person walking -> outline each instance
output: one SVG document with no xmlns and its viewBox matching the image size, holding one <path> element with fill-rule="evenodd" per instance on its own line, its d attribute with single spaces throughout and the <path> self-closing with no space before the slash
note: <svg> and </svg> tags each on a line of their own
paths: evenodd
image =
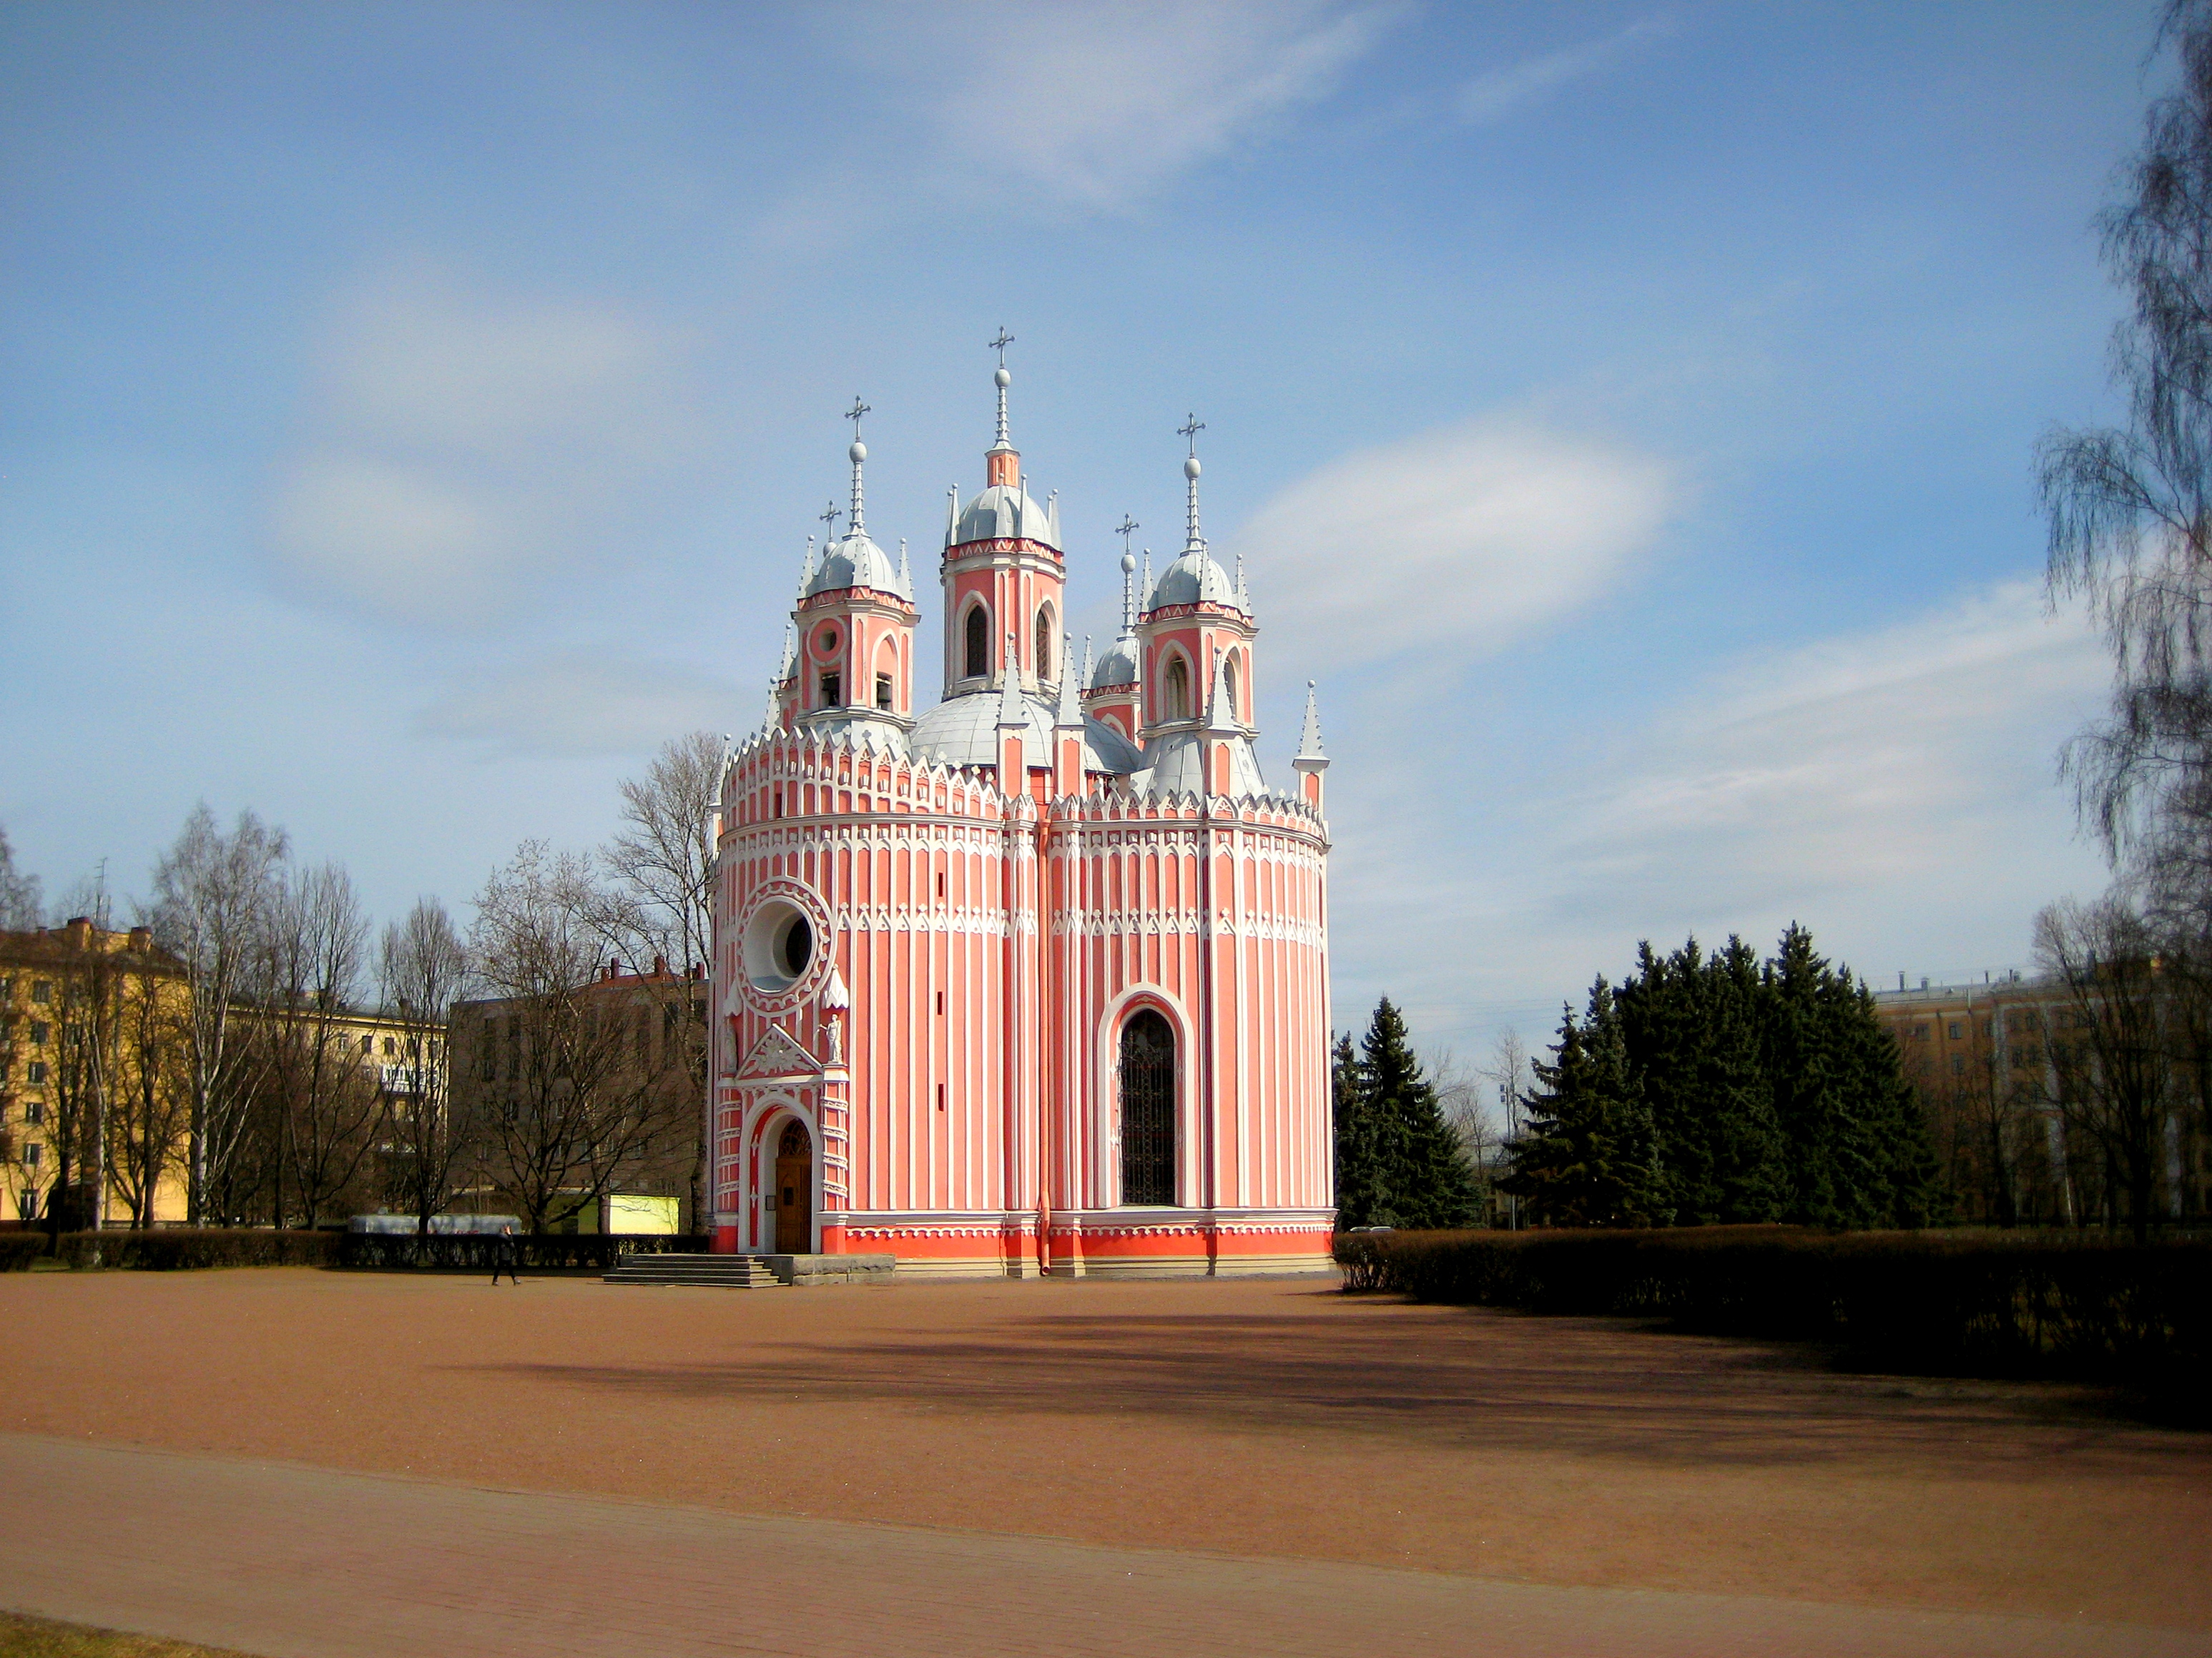
<svg viewBox="0 0 2212 1658">
<path fill-rule="evenodd" d="M 518 1248 L 511 1225 L 503 1224 L 494 1243 L 494 1256 L 495 1268 L 492 1279 L 493 1285 L 497 1286 L 503 1269 L 511 1284 L 520 1285 L 515 1271 L 518 1259 Z"/>
</svg>

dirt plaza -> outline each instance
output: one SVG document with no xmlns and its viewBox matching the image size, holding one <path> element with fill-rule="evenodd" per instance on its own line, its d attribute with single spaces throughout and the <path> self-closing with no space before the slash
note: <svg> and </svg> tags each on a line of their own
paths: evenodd
<svg viewBox="0 0 2212 1658">
<path fill-rule="evenodd" d="M 1518 1584 L 1660 1591 L 2212 1631 L 2212 1438 L 2131 1422 L 2067 1388 L 1835 1374 L 1790 1348 L 1673 1335 L 1613 1321 L 1544 1319 L 1344 1296 L 1315 1280 L 973 1284 L 736 1292 L 543 1278 L 495 1290 L 477 1279 L 271 1269 L 185 1273 L 32 1274 L 0 1278 L 2 1429 L 10 1435 L 726 1512 L 1442 1574 Z"/>
</svg>

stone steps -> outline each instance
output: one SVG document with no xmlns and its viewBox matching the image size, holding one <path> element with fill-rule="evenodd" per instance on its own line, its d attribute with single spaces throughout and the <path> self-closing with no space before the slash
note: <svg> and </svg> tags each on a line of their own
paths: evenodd
<svg viewBox="0 0 2212 1658">
<path fill-rule="evenodd" d="M 628 1284 L 678 1284 L 742 1289 L 780 1287 L 784 1282 L 762 1257 L 736 1254 L 648 1254 L 622 1252 L 614 1268 L 602 1275 L 605 1283 Z"/>
</svg>

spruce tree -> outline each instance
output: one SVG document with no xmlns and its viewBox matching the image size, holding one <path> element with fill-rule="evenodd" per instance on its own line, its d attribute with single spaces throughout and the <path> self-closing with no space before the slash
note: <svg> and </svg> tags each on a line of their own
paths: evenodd
<svg viewBox="0 0 2212 1658">
<path fill-rule="evenodd" d="M 1714 1187 L 1713 1218 L 1721 1224 L 1766 1223 L 1780 1217 L 1787 1182 L 1782 1139 L 1774 1115 L 1772 1092 L 1764 1072 L 1760 1048 L 1759 965 L 1755 951 L 1739 937 L 1731 936 L 1723 950 L 1705 962 L 1703 982 L 1703 1008 L 1707 1039 L 1700 1063 L 1700 1091 L 1705 1102 L 1707 1151 Z"/>
<path fill-rule="evenodd" d="M 1630 1076 L 1621 1023 L 1609 986 L 1601 976 L 1594 984 L 1585 1019 L 1578 1023 L 1571 1007 L 1564 1009 L 1559 1040 L 1553 1062 L 1533 1066 L 1540 1091 L 1529 1096 L 1528 1130 L 1511 1151 L 1514 1169 L 1502 1185 L 1527 1201 L 1538 1224 L 1559 1225 L 1650 1225 L 1668 1219 L 1653 1121 Z"/>
<path fill-rule="evenodd" d="M 1359 1085 L 1377 1122 L 1386 1127 L 1379 1141 L 1385 1150 L 1384 1181 L 1391 1224 L 1422 1230 L 1463 1227 L 1475 1220 L 1479 1199 L 1474 1170 L 1455 1132 L 1445 1120 L 1433 1084 L 1408 1042 L 1402 1017 L 1386 996 L 1379 1003 L 1362 1042 L 1358 1068 Z"/>
<path fill-rule="evenodd" d="M 1385 1206 L 1386 1192 L 1377 1128 L 1366 1092 L 1361 1086 L 1358 1064 L 1349 1033 L 1339 1036 L 1332 1053 L 1332 1096 L 1334 1123 L 1335 1187 L 1339 1227 L 1393 1224 L 1377 1218 Z"/>
</svg>

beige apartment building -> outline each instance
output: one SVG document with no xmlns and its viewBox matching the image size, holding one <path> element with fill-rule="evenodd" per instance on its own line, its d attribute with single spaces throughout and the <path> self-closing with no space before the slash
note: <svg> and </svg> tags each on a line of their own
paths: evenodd
<svg viewBox="0 0 2212 1658">
<path fill-rule="evenodd" d="M 2098 1224 L 2108 1220 L 2115 1173 L 2104 1147 L 2080 1126 L 2085 1115 L 2069 1092 L 2081 1089 L 2079 1062 L 2087 1019 L 2076 993 L 2057 978 L 2015 973 L 1986 975 L 1980 983 L 1919 984 L 1875 991 L 1875 1010 L 1898 1043 L 1904 1073 L 1920 1092 L 1964 1222 L 1987 1224 Z M 2170 1220 L 2203 1216 L 2212 1207 L 2212 1147 L 2193 1096 L 2178 1070 L 2164 1150 L 2161 1208 Z"/>
</svg>

